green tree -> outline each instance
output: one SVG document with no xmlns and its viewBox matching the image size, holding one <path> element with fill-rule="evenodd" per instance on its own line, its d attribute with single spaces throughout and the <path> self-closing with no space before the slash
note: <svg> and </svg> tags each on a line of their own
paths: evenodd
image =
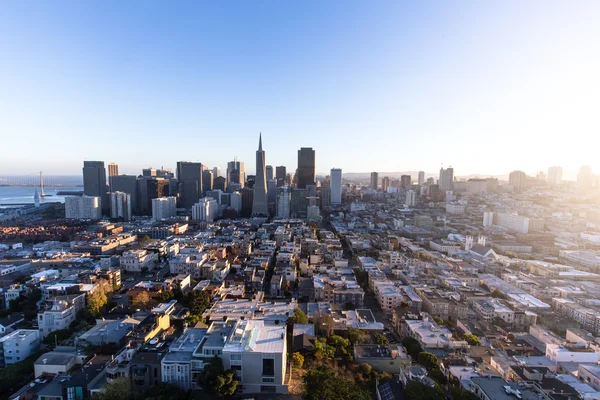
<svg viewBox="0 0 600 400">
<path fill-rule="evenodd" d="M 364 390 L 353 381 L 346 380 L 340 376 L 333 370 L 324 365 L 320 365 L 312 368 L 305 373 L 302 378 L 304 385 L 303 397 L 308 400 L 345 400 L 349 399 L 358 400 L 365 400 L 373 398 L 370 394 Z"/>
<path fill-rule="evenodd" d="M 429 376 L 436 382 L 441 385 L 445 385 L 447 382 L 447 378 L 439 368 L 435 367 L 429 372 Z"/>
<path fill-rule="evenodd" d="M 204 367 L 204 370 L 199 378 L 199 383 L 204 389 L 212 392 L 220 398 L 234 394 L 236 390 L 238 382 L 237 381 L 235 371 L 231 370 L 225 371 L 221 358 L 215 356 L 210 359 Z"/>
<path fill-rule="evenodd" d="M 502 292 L 498 289 L 494 289 L 491 293 L 491 297 L 496 298 L 504 298 L 504 296 Z"/>
<path fill-rule="evenodd" d="M 132 305 L 136 308 L 143 309 L 149 308 L 150 304 L 151 304 L 152 300 L 149 295 L 146 291 L 142 291 L 144 292 L 139 292 L 133 299 Z"/>
<path fill-rule="evenodd" d="M 0 393 L 7 395 L 14 392 L 28 383 L 32 379 L 34 378 L 34 363 L 42 353 L 38 353 L 28 357 L 23 361 L 0 368 Z M 4 397 L 1 394 L 0 397 Z"/>
<path fill-rule="evenodd" d="M 188 299 L 190 314 L 195 315 L 202 315 L 210 305 L 210 295 L 205 291 L 191 291 L 188 295 Z"/>
<path fill-rule="evenodd" d="M 424 352 L 419 353 L 417 359 L 418 363 L 425 367 L 429 372 L 433 369 L 438 367 L 438 358 L 433 354 L 432 353 L 423 351 Z"/>
<path fill-rule="evenodd" d="M 333 335 L 327 339 L 327 344 L 331 346 L 335 349 L 335 353 L 341 355 L 346 356 L 350 354 L 350 343 L 349 339 L 346 339 L 338 335 Z"/>
<path fill-rule="evenodd" d="M 298 352 L 296 352 L 292 354 L 292 360 L 294 367 L 298 368 L 302 368 L 302 367 L 304 363 L 304 356 Z"/>
<path fill-rule="evenodd" d="M 214 393 L 220 398 L 222 398 L 233 395 L 236 391 L 238 383 L 236 376 L 235 370 L 230 370 L 222 373 L 217 376 L 215 382 L 213 389 Z"/>
<path fill-rule="evenodd" d="M 92 293 L 87 295 L 87 309 L 89 313 L 95 316 L 99 315 L 102 308 L 107 302 L 108 299 L 105 291 L 103 286 L 99 284 L 99 287 Z"/>
<path fill-rule="evenodd" d="M 95 400 L 130 400 L 135 397 L 129 380 L 125 378 L 121 378 L 112 381 L 106 385 L 104 390 L 94 395 L 93 398 Z"/>
<path fill-rule="evenodd" d="M 433 388 L 419 382 L 415 381 L 409 381 L 405 388 L 404 395 L 405 400 L 444 400 L 444 397 L 441 391 L 437 386 Z"/>
<path fill-rule="evenodd" d="M 175 295 L 173 291 L 168 290 L 161 293 L 161 301 L 163 302 L 167 302 L 171 300 L 175 297 Z"/>
<path fill-rule="evenodd" d="M 373 334 L 373 340 L 375 344 L 384 345 L 388 345 L 389 343 L 388 339 L 382 334 L 377 332 Z"/>
<path fill-rule="evenodd" d="M 58 330 L 54 331 L 49 334 L 44 338 L 43 343 L 49 345 L 54 346 L 56 342 L 57 343 L 63 342 L 62 341 L 70 338 L 73 332 L 69 329 L 61 329 L 63 330 Z M 73 321 L 76 322 L 78 321 Z"/>
<path fill-rule="evenodd" d="M 419 343 L 416 339 L 410 337 L 406 337 L 402 342 L 402 345 L 406 348 L 407 352 L 412 358 L 414 360 L 416 360 L 418 356 L 422 351 L 422 349 Z"/>
<path fill-rule="evenodd" d="M 187 400 L 189 396 L 188 397 L 188 392 L 175 385 L 161 382 L 157 385 L 153 385 L 150 387 L 142 394 L 141 399 L 150 400 Z"/>
<path fill-rule="evenodd" d="M 348 331 L 348 337 L 352 345 L 356 344 L 360 344 L 367 339 L 368 334 L 366 331 L 354 328 L 349 328 Z"/>
<path fill-rule="evenodd" d="M 367 363 L 363 363 L 361 366 L 361 370 L 363 374 L 364 377 L 366 378 L 370 377 L 372 371 L 372 367 L 368 364 Z"/>
<path fill-rule="evenodd" d="M 463 337 L 464 340 L 470 345 L 474 346 L 478 346 L 481 344 L 479 338 L 476 336 L 472 334 L 465 334 Z"/>
<path fill-rule="evenodd" d="M 308 322 L 308 317 L 301 309 L 297 308 L 295 309 L 294 310 L 294 314 L 288 318 L 288 323 L 291 324 L 307 324 Z"/>
</svg>

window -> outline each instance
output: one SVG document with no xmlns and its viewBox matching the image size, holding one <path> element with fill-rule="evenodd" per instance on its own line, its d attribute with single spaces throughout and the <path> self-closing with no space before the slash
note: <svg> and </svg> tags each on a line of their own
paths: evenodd
<svg viewBox="0 0 600 400">
<path fill-rule="evenodd" d="M 241 354 L 232 354 L 234 353 L 230 354 L 230 360 L 233 361 L 237 361 L 241 360 Z"/>
<path fill-rule="evenodd" d="M 262 368 L 263 372 L 262 375 L 265 376 L 274 376 L 274 359 L 262 359 L 263 363 Z"/>
</svg>

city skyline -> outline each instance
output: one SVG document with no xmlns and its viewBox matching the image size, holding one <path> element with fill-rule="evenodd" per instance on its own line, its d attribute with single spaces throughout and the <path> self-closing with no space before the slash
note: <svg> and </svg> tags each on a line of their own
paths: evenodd
<svg viewBox="0 0 600 400">
<path fill-rule="evenodd" d="M 342 8 L 332 3 L 274 4 L 241 4 L 235 8 L 184 3 L 177 7 L 142 7 L 142 3 L 118 4 L 76 3 L 59 7 L 47 2 L 35 8 L 13 2 L 0 4 L 0 15 L 4 16 L 0 46 L 9 61 L 0 67 L 3 90 L 1 128 L 5 148 L 21 149 L 25 140 L 36 145 L 2 155 L 0 174 L 25 174 L 43 169 L 47 174 L 77 174 L 82 159 L 115 161 L 123 174 L 149 166 L 173 168 L 178 160 L 196 161 L 221 168 L 234 157 L 253 165 L 256 132 L 262 132 L 270 140 L 269 165 L 286 165 L 289 171 L 295 170 L 295 150 L 311 146 L 318 152 L 317 173 L 322 174 L 337 166 L 347 172 L 400 171 L 415 168 L 432 172 L 451 165 L 461 174 L 499 175 L 516 169 L 531 172 L 559 164 L 566 170 L 576 170 L 585 163 L 600 171 L 593 143 L 600 128 L 593 105 L 600 103 L 600 54 L 594 39 L 600 36 L 600 26 L 595 22 L 599 3 L 526 2 L 511 1 L 500 4 L 456 3 L 431 7 L 427 4 L 367 4 L 352 1 Z"/>
</svg>

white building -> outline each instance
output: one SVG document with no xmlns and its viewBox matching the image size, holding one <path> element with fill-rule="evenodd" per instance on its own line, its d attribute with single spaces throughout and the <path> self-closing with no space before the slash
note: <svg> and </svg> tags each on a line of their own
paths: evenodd
<svg viewBox="0 0 600 400">
<path fill-rule="evenodd" d="M 424 184 L 425 182 L 425 172 L 423 171 L 419 171 L 418 174 L 418 185 L 420 186 Z"/>
<path fill-rule="evenodd" d="M 338 168 L 333 168 L 330 172 L 330 183 L 331 189 L 330 193 L 331 199 L 331 204 L 341 204 L 342 192 L 342 170 Z"/>
<path fill-rule="evenodd" d="M 290 215 L 290 190 L 288 185 L 278 188 L 277 203 L 277 218 L 287 219 Z"/>
<path fill-rule="evenodd" d="M 130 221 L 132 219 L 131 202 L 131 195 L 127 193 L 121 192 L 111 192 L 110 195 L 110 212 L 111 218 L 118 219 L 116 218 L 121 218 L 126 221 Z"/>
<path fill-rule="evenodd" d="M 505 228 L 511 231 L 527 234 L 529 230 L 529 218 L 520 216 L 515 214 L 501 213 L 495 213 L 495 224 Z"/>
<path fill-rule="evenodd" d="M 548 168 L 547 179 L 547 183 L 550 185 L 558 185 L 562 183 L 562 167 L 558 166 L 553 166 Z"/>
<path fill-rule="evenodd" d="M 191 275 L 195 279 L 201 278 L 203 274 L 202 270 L 202 266 L 208 261 L 208 256 L 205 252 L 193 255 L 187 254 L 183 254 L 178 256 L 174 258 L 169 261 L 170 273 L 173 274 L 182 274 Z"/>
<path fill-rule="evenodd" d="M 412 190 L 408 190 L 406 193 L 406 198 L 405 203 L 407 207 L 412 207 L 416 206 L 417 202 L 417 194 L 416 192 Z"/>
<path fill-rule="evenodd" d="M 219 205 L 216 199 L 211 197 L 207 197 L 200 199 L 199 203 L 194 204 L 192 207 L 192 219 L 196 221 L 200 221 L 213 222 L 217 216 L 218 210 Z"/>
<path fill-rule="evenodd" d="M 70 196 L 65 198 L 65 217 L 68 219 L 91 219 L 93 220 L 101 218 L 101 214 L 100 201 L 99 197 L 93 196 L 87 196 Z"/>
<path fill-rule="evenodd" d="M 461 215 L 465 213 L 465 206 L 461 204 L 453 203 L 446 203 L 446 213 L 448 214 L 457 215 Z"/>
<path fill-rule="evenodd" d="M 466 192 L 471 194 L 486 193 L 488 189 L 488 183 L 486 179 L 469 179 L 466 183 Z"/>
<path fill-rule="evenodd" d="M 36 353 L 39 349 L 40 345 L 40 335 L 38 330 L 19 329 L 1 338 L 0 339 L 0 366 L 4 367 L 24 360 L 32 354 Z"/>
<path fill-rule="evenodd" d="M 271 393 L 288 394 L 288 387 L 286 383 L 287 349 L 286 329 L 284 325 L 268 325 L 262 320 L 239 320 L 235 326 L 232 335 L 228 337 L 222 352 L 223 363 L 226 370 L 231 369 L 235 370 L 243 393 Z"/>
<path fill-rule="evenodd" d="M 493 224 L 493 220 L 494 214 L 493 212 L 485 211 L 483 215 L 483 227 L 491 227 Z"/>
<path fill-rule="evenodd" d="M 73 295 L 56 296 L 47 300 L 38 313 L 38 323 L 41 340 L 52 332 L 58 330 L 67 329 L 76 318 L 77 312 L 85 307 L 85 294 L 77 294 Z"/>
<path fill-rule="evenodd" d="M 156 259 L 156 253 L 145 251 L 147 250 L 131 250 L 123 253 L 119 260 L 121 269 L 131 272 L 139 272 L 143 269 L 151 270 L 154 268 Z"/>
<path fill-rule="evenodd" d="M 564 362 L 587 363 L 598 363 L 600 354 L 592 349 L 587 347 L 587 345 L 583 343 L 579 343 L 575 344 L 564 345 L 560 344 L 546 344 L 546 357 L 555 363 Z"/>
<path fill-rule="evenodd" d="M 164 197 L 152 199 L 152 217 L 154 221 L 158 221 L 176 216 L 176 198 L 172 196 L 168 197 Z"/>
<path fill-rule="evenodd" d="M 230 194 L 230 207 L 234 208 L 238 213 L 241 211 L 242 205 L 242 197 L 240 192 L 237 191 Z"/>
<path fill-rule="evenodd" d="M 205 340 L 207 329 L 199 328 L 188 328 L 184 332 L 169 348 L 168 353 L 161 359 L 161 372 L 162 382 L 169 383 L 186 390 L 198 388 L 197 384 L 198 378 L 203 369 L 205 360 L 202 353 L 202 345 Z"/>
</svg>

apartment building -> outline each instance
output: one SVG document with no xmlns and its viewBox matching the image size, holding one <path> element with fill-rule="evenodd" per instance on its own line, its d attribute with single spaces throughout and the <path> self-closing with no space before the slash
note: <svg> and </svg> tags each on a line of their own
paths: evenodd
<svg viewBox="0 0 600 400">
<path fill-rule="evenodd" d="M 74 295 L 55 296 L 45 301 L 42 305 L 38 314 L 38 322 L 40 337 L 42 339 L 52 332 L 58 330 L 67 329 L 76 318 L 77 312 L 85 307 L 85 294 L 72 294 Z"/>
<path fill-rule="evenodd" d="M 143 269 L 152 270 L 154 267 L 157 259 L 157 255 L 153 252 L 149 252 L 145 250 L 132 250 L 124 252 L 120 259 L 120 268 L 130 272 L 139 272 Z"/>
<path fill-rule="evenodd" d="M 40 338 L 39 331 L 37 330 L 20 329 L 13 332 L 0 338 L 0 366 L 2 367 L 22 361 L 39 350 L 40 344 Z"/>
</svg>

